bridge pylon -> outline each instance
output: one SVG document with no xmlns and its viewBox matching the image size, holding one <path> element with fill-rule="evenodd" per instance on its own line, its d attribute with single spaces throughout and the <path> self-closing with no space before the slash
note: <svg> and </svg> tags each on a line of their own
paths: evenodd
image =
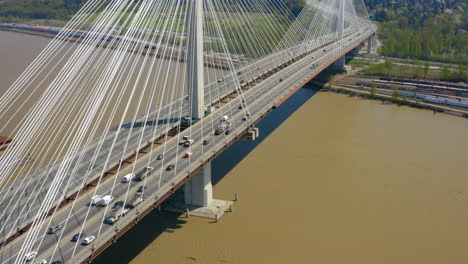
<svg viewBox="0 0 468 264">
<path fill-rule="evenodd" d="M 187 46 L 186 80 L 189 98 L 189 116 L 195 121 L 201 119 L 204 115 L 204 68 L 203 45 L 203 0 L 189 0 L 188 3 L 186 20 Z"/>
<path fill-rule="evenodd" d="M 345 0 L 341 0 L 340 3 L 338 10 L 337 23 L 337 28 L 336 26 L 337 32 L 337 40 L 340 43 L 338 47 L 339 52 L 341 52 L 341 49 L 343 45 L 342 41 L 344 36 L 345 10 Z M 341 72 L 346 70 L 345 67 L 345 55 L 343 55 L 343 56 L 336 60 L 336 62 L 332 66 L 334 70 L 339 71 Z"/>
</svg>

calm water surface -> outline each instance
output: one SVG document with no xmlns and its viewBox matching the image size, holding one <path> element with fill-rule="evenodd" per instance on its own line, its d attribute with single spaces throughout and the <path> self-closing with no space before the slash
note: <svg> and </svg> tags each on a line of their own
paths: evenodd
<svg viewBox="0 0 468 264">
<path fill-rule="evenodd" d="M 358 264 L 393 263 L 415 264 L 468 263 L 468 120 L 457 117 L 344 96 L 303 89 L 259 124 L 263 138 L 253 143 L 239 142 L 213 162 L 214 194 L 217 199 L 232 199 L 236 191 L 240 197 L 233 213 L 229 213 L 216 225 L 205 219 L 180 217 L 174 214 L 153 212 L 93 263 L 321 263 L 354 263 Z M 50 39 L 0 31 L 0 91 L 11 83 Z"/>
</svg>

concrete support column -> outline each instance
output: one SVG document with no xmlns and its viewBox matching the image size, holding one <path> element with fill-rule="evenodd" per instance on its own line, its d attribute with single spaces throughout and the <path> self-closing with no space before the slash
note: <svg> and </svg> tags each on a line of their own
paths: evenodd
<svg viewBox="0 0 468 264">
<path fill-rule="evenodd" d="M 186 66 L 187 72 L 187 84 L 189 99 L 189 106 L 190 116 L 195 120 L 201 119 L 204 115 L 204 80 L 203 33 L 203 0 L 188 0 L 187 18 L 186 22 L 187 34 L 187 62 Z"/>
<path fill-rule="evenodd" d="M 369 55 L 372 51 L 373 41 L 373 35 L 368 38 L 367 48 L 367 52 Z"/>
<path fill-rule="evenodd" d="M 206 207 L 210 205 L 213 199 L 213 194 L 211 180 L 211 163 L 206 166 L 186 183 L 184 186 L 184 200 L 186 204 L 195 206 Z"/>
<path fill-rule="evenodd" d="M 338 48 L 340 53 L 343 47 L 343 43 L 340 41 L 343 39 L 344 33 L 344 24 L 345 18 L 344 20 L 345 12 L 345 0 L 340 0 L 340 5 L 338 10 L 337 23 L 337 32 L 338 36 L 337 40 L 341 42 Z M 341 71 L 345 71 L 345 56 L 342 56 L 334 63 L 332 67 L 336 70 Z"/>
</svg>

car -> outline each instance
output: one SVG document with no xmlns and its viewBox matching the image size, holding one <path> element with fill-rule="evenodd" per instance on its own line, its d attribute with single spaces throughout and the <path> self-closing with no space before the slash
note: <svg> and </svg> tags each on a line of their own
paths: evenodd
<svg viewBox="0 0 468 264">
<path fill-rule="evenodd" d="M 90 205 L 92 206 L 98 204 L 102 199 L 102 195 L 95 195 L 91 198 Z"/>
<path fill-rule="evenodd" d="M 131 173 L 130 173 L 126 175 L 122 178 L 122 183 L 127 183 L 131 181 L 135 176 L 135 174 Z"/>
<path fill-rule="evenodd" d="M 230 130 L 226 130 L 225 133 L 227 135 L 231 133 L 231 131 Z"/>
<path fill-rule="evenodd" d="M 57 225 L 52 227 L 49 227 L 48 231 L 48 234 L 53 234 L 61 228 L 61 225 Z"/>
<path fill-rule="evenodd" d="M 37 251 L 32 251 L 28 253 L 25 256 L 25 261 L 29 261 L 33 260 L 38 253 Z"/>
<path fill-rule="evenodd" d="M 100 201 L 99 200 L 99 205 L 102 206 L 106 206 L 111 203 L 114 199 L 114 197 L 110 195 L 105 195 L 105 197 L 104 195 Z"/>
<path fill-rule="evenodd" d="M 238 109 L 243 109 L 243 105 L 239 105 Z"/>
<path fill-rule="evenodd" d="M 124 202 L 122 201 L 118 201 L 113 205 L 112 209 L 114 209 L 118 207 L 123 207 L 124 206 Z"/>
<path fill-rule="evenodd" d="M 283 78 L 281 78 L 280 77 L 279 82 L 282 82 L 283 80 Z"/>
<path fill-rule="evenodd" d="M 170 171 L 174 169 L 175 167 L 175 165 L 170 165 L 165 169 L 168 171 Z"/>
<path fill-rule="evenodd" d="M 157 156 L 157 160 L 162 160 L 163 158 L 163 154 L 161 154 Z"/>
<path fill-rule="evenodd" d="M 80 239 L 84 236 L 84 233 L 77 233 L 79 234 L 75 234 L 72 238 L 71 241 L 74 242 L 78 241 Z"/>
<path fill-rule="evenodd" d="M 237 71 L 237 75 L 241 75 L 242 73 L 240 70 L 238 73 Z"/>
<path fill-rule="evenodd" d="M 192 152 L 187 152 L 184 154 L 184 158 L 189 158 L 192 154 Z"/>
<path fill-rule="evenodd" d="M 62 261 L 55 261 L 50 264 L 62 264 Z"/>
<path fill-rule="evenodd" d="M 48 263 L 47 260 L 43 260 L 45 259 L 41 260 L 35 263 L 38 264 L 47 264 Z"/>
<path fill-rule="evenodd" d="M 190 139 L 190 140 L 185 141 L 183 144 L 184 147 L 188 147 L 194 143 L 194 140 Z"/>
<path fill-rule="evenodd" d="M 208 145 L 210 141 L 208 140 L 204 140 L 203 143 L 203 145 Z"/>
<path fill-rule="evenodd" d="M 223 82 L 223 79 L 221 78 L 220 77 L 217 81 L 218 83 Z"/>
<path fill-rule="evenodd" d="M 94 241 L 96 237 L 94 236 L 89 236 L 85 238 L 82 243 L 84 245 L 88 245 L 92 243 Z"/>
<path fill-rule="evenodd" d="M 245 121 L 247 120 L 247 117 L 244 117 L 240 120 Z"/>
<path fill-rule="evenodd" d="M 145 190 L 145 186 L 140 186 L 137 191 L 137 193 L 141 193 Z"/>
<path fill-rule="evenodd" d="M 183 140 L 189 140 L 191 138 L 188 136 L 183 136 Z"/>
</svg>

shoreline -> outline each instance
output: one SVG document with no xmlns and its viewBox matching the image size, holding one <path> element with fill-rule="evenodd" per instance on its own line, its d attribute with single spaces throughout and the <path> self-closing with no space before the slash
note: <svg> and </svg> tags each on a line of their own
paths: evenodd
<svg viewBox="0 0 468 264">
<path fill-rule="evenodd" d="M 8 28 L 1 28 L 0 26 L 0 30 L 3 31 L 14 32 L 24 34 L 39 36 L 50 38 L 54 38 L 56 35 L 57 34 L 52 34 L 43 32 L 28 30 L 24 30 Z"/>
<path fill-rule="evenodd" d="M 401 106 L 403 105 L 418 109 L 431 110 L 435 113 L 443 113 L 460 117 L 468 118 L 468 111 L 464 111 L 460 109 L 428 103 L 415 100 L 409 100 L 403 97 L 396 99 L 391 96 L 382 93 L 376 92 L 375 95 L 371 95 L 370 91 L 365 91 L 358 89 L 341 87 L 331 86 L 327 85 L 318 91 L 325 92 L 329 92 L 341 94 L 346 94 L 352 96 L 356 96 L 367 99 L 380 101 L 387 102 Z"/>
</svg>

